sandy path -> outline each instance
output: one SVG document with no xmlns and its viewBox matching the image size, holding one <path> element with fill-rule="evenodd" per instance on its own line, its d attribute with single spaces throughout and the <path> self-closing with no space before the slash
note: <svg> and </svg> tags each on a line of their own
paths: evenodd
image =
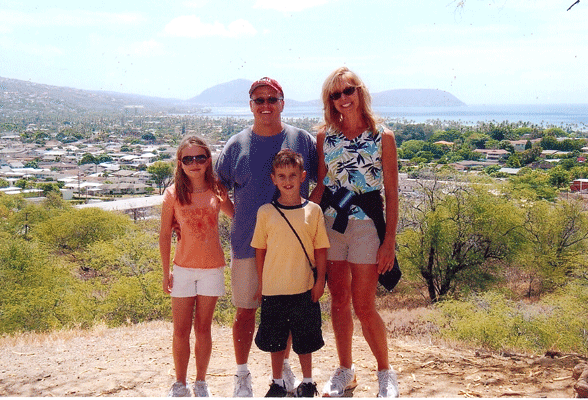
<svg viewBox="0 0 588 400">
<path fill-rule="evenodd" d="M 96 396 L 155 397 L 166 396 L 169 386 L 174 382 L 171 349 L 171 323 L 153 322 L 136 326 L 112 329 L 99 328 L 89 331 L 75 331 L 44 335 L 25 335 L 20 338 L 0 338 L 0 396 Z M 579 360 L 575 355 L 552 358 L 514 355 L 506 357 L 466 350 L 460 351 L 447 347 L 423 343 L 411 338 L 390 340 L 391 363 L 399 373 L 400 397 L 574 397 L 571 371 Z M 235 368 L 230 327 L 213 326 L 214 349 L 207 379 L 213 396 L 229 398 L 232 394 L 233 375 Z M 359 385 L 348 397 L 375 397 L 377 393 L 375 361 L 361 335 L 356 335 L 354 342 L 354 353 Z M 314 376 L 320 388 L 336 365 L 335 346 L 332 332 L 327 330 L 324 334 L 326 346 L 314 355 Z M 270 370 L 269 355 L 261 352 L 254 346 L 250 359 L 255 396 L 263 397 L 268 387 Z M 293 369 L 300 376 L 298 362 L 294 355 Z M 189 375 L 194 376 L 194 366 L 191 361 Z"/>
</svg>

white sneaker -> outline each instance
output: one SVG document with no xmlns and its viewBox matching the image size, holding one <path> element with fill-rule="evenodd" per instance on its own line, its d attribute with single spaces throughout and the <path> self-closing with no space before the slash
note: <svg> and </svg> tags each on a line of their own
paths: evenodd
<svg viewBox="0 0 588 400">
<path fill-rule="evenodd" d="M 284 381 L 285 387 L 288 393 L 294 393 L 296 389 L 301 382 L 298 380 L 288 364 L 284 364 L 283 371 L 283 376 L 282 376 Z"/>
<path fill-rule="evenodd" d="M 246 374 L 239 375 L 235 375 L 234 384 L 234 388 L 233 397 L 253 397 L 252 380 L 251 375 L 248 371 Z"/>
<path fill-rule="evenodd" d="M 184 384 L 182 382 L 176 381 L 172 386 L 168 394 L 168 397 L 191 397 L 191 393 L 189 388 Z"/>
<path fill-rule="evenodd" d="M 194 393 L 194 397 L 211 397 L 211 394 L 208 387 L 207 382 L 203 381 L 196 381 L 194 384 L 193 389 Z"/>
<path fill-rule="evenodd" d="M 379 388 L 379 392 L 377 397 L 389 397 L 394 398 L 399 397 L 398 383 L 397 379 L 397 375 L 395 371 L 391 368 L 387 370 L 378 371 L 377 376 L 378 374 Z"/>
<path fill-rule="evenodd" d="M 339 367 L 326 383 L 323 389 L 323 397 L 340 397 L 344 395 L 345 390 L 351 389 L 356 387 L 357 383 L 355 373 L 354 364 L 350 369 Z"/>
</svg>

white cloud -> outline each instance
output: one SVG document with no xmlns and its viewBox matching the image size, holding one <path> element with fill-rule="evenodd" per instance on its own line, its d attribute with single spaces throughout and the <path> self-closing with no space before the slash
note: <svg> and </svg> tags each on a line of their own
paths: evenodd
<svg viewBox="0 0 588 400">
<path fill-rule="evenodd" d="M 323 5 L 333 1 L 334 0 L 257 0 L 253 8 L 269 9 L 276 10 L 282 12 L 297 12 L 302 11 L 306 9 Z"/>
<path fill-rule="evenodd" d="M 148 40 L 133 45 L 128 49 L 120 49 L 118 53 L 126 54 L 130 54 L 142 57 L 145 56 L 160 56 L 164 54 L 164 48 L 162 44 L 154 40 Z"/>
<path fill-rule="evenodd" d="M 170 36 L 194 38 L 213 36 L 230 37 L 253 36 L 258 32 L 248 21 L 241 19 L 236 20 L 230 23 L 225 28 L 225 25 L 217 21 L 213 23 L 206 23 L 201 21 L 200 18 L 194 15 L 190 15 L 176 18 L 166 25 L 164 32 Z"/>
<path fill-rule="evenodd" d="M 182 3 L 185 7 L 192 8 L 199 8 L 203 7 L 209 3 L 209 0 L 187 0 Z"/>
<path fill-rule="evenodd" d="M 0 49 L 3 49 L 7 51 L 17 51 L 24 54 L 47 58 L 64 55 L 65 53 L 62 49 L 52 45 L 41 45 L 34 43 L 26 43 L 16 42 L 8 38 L 0 38 Z"/>
<path fill-rule="evenodd" d="M 5 26 L 20 27 L 69 27 L 119 25 L 123 24 L 126 25 L 135 24 L 143 21 L 144 19 L 140 14 L 134 13 L 118 13 L 96 12 L 77 10 L 48 9 L 42 12 L 31 13 L 8 10 L 0 10 L 0 24 Z"/>
</svg>

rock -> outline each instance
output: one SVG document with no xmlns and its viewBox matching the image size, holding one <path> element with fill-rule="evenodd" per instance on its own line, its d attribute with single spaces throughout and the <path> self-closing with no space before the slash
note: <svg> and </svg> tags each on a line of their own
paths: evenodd
<svg viewBox="0 0 588 400">
<path fill-rule="evenodd" d="M 581 363 L 574 367 L 573 374 L 574 379 L 578 379 L 574 386 L 574 390 L 575 390 L 578 398 L 588 398 L 588 364 Z"/>
<path fill-rule="evenodd" d="M 572 374 L 573 379 L 579 379 L 585 369 L 588 369 L 588 364 L 584 363 L 578 363 L 574 368 Z"/>
</svg>

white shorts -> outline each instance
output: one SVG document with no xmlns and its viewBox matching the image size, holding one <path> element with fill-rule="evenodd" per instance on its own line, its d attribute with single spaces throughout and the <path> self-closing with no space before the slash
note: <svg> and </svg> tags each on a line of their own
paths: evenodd
<svg viewBox="0 0 588 400">
<path fill-rule="evenodd" d="M 235 307 L 247 309 L 255 309 L 260 306 L 260 302 L 253 299 L 258 287 L 258 277 L 255 257 L 251 258 L 237 259 L 232 256 L 231 263 L 232 300 Z"/>
<path fill-rule="evenodd" d="M 327 259 L 331 261 L 346 261 L 356 264 L 377 264 L 377 255 L 380 243 L 377 231 L 372 220 L 349 220 L 347 228 L 344 235 L 332 229 L 333 224 L 335 220 L 333 217 L 325 217 L 325 221 L 330 244 L 330 248 L 327 249 Z"/>
<path fill-rule="evenodd" d="M 176 297 L 180 298 L 187 297 L 195 297 L 199 295 L 204 296 L 219 297 L 225 295 L 224 267 L 207 269 L 185 268 L 174 265 L 172 270 L 173 282 L 171 293 L 171 297 Z"/>
</svg>

